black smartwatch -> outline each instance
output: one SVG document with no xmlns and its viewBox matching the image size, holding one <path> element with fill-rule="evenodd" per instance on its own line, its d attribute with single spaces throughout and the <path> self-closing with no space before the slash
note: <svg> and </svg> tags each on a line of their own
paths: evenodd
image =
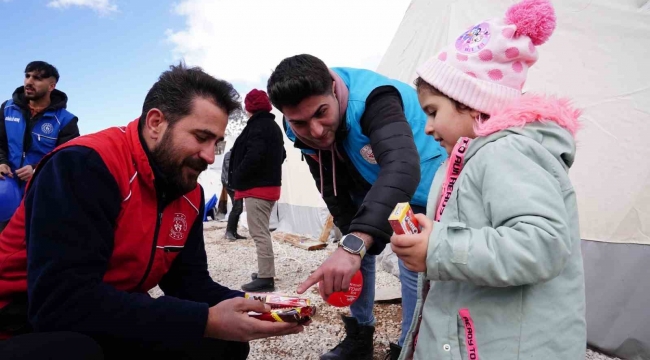
<svg viewBox="0 0 650 360">
<path fill-rule="evenodd" d="M 343 237 L 339 242 L 339 247 L 341 247 L 346 251 L 352 254 L 359 255 L 362 260 L 365 255 L 366 251 L 364 240 L 359 237 L 352 234 L 348 234 Z"/>
</svg>

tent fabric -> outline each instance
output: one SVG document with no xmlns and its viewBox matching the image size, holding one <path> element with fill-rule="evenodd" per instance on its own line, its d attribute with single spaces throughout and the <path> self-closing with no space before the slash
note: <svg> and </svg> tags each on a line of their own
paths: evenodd
<svg viewBox="0 0 650 360">
<path fill-rule="evenodd" d="M 300 234 L 318 238 L 329 213 L 306 163 L 302 158 L 302 154 L 286 136 L 283 131 L 286 158 L 282 167 L 282 183 L 281 196 L 278 202 L 278 231 Z M 281 128 L 283 116 L 278 110 L 274 109 L 273 112 L 276 116 L 276 120 Z"/>
<path fill-rule="evenodd" d="M 645 70 L 650 47 L 650 0 L 554 0 L 557 17 L 557 29 L 548 42 L 538 48 L 540 59 L 530 70 L 524 90 L 569 97 L 583 110 L 582 128 L 577 137 L 577 159 L 569 174 L 577 192 L 586 281 L 588 344 L 627 359 L 650 359 L 650 334 L 646 306 L 650 293 L 650 284 L 644 266 L 650 256 L 650 188 L 650 141 L 646 141 L 650 133 L 650 72 Z M 519 0 L 437 0 L 413 0 L 410 5 L 396 34 L 378 68 L 377 72 L 412 84 L 416 67 L 452 41 L 470 26 L 482 20 L 504 16 L 506 9 Z"/>
<path fill-rule="evenodd" d="M 584 110 L 581 120 L 583 126 L 577 137 L 578 152 L 576 162 L 570 174 L 578 196 L 582 237 L 589 240 L 622 243 L 650 244 L 650 160 L 650 142 L 646 140 L 650 133 L 650 72 L 645 69 L 650 48 L 650 5 L 644 0 L 564 0 L 554 2 L 558 20 L 556 31 L 547 43 L 539 47 L 540 61 L 531 68 L 524 91 L 539 92 L 569 97 Z M 379 73 L 411 83 L 416 77 L 415 68 L 459 35 L 468 27 L 481 20 L 503 16 L 507 8 L 516 1 L 502 0 L 485 1 L 471 0 L 456 1 L 450 0 L 431 1 L 417 0 L 412 2 L 394 38 L 378 68 Z"/>
<path fill-rule="evenodd" d="M 585 240 L 582 244 L 584 260 L 587 308 L 586 317 L 588 328 L 588 342 L 606 353 L 614 354 L 625 359 L 650 359 L 650 314 L 647 310 L 648 299 L 650 299 L 650 278 L 644 270 L 650 257 L 650 247 L 637 244 L 620 244 L 590 241 Z"/>
<path fill-rule="evenodd" d="M 200 174 L 198 180 L 199 184 L 203 187 L 204 197 L 206 204 L 213 196 L 218 198 L 220 196 L 222 187 L 221 178 L 221 166 L 223 159 L 223 155 L 217 156 L 214 164 L 208 166 L 208 169 Z"/>
</svg>

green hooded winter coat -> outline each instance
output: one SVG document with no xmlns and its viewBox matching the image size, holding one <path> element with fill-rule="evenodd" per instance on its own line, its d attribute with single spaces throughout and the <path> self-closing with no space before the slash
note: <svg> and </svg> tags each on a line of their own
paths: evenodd
<svg viewBox="0 0 650 360">
<path fill-rule="evenodd" d="M 477 129 L 478 137 L 471 142 L 465 156 L 464 166 L 441 218 L 435 224 L 429 240 L 426 262 L 427 269 L 419 282 L 420 294 L 413 323 L 410 328 L 400 359 L 507 360 L 584 360 L 586 348 L 585 299 L 583 267 L 576 196 L 567 172 L 574 161 L 576 149 L 574 135 L 578 128 L 579 111 L 570 107 L 568 101 L 541 96 L 524 95 L 499 111 Z M 447 166 L 441 166 L 436 175 L 429 196 L 428 217 L 432 219 L 439 200 Z M 413 334 L 418 329 L 417 346 L 413 350 Z"/>
</svg>

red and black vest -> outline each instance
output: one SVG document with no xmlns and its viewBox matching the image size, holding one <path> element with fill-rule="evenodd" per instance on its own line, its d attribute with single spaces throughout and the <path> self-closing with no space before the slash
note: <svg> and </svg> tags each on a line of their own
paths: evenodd
<svg viewBox="0 0 650 360">
<path fill-rule="evenodd" d="M 38 176 L 38 169 L 58 150 L 71 146 L 82 146 L 90 148 L 98 153 L 117 182 L 120 193 L 121 208 L 116 222 L 113 252 L 103 280 L 119 290 L 131 292 L 145 292 L 156 286 L 169 270 L 173 261 L 185 245 L 189 231 L 198 215 L 201 198 L 201 192 L 199 186 L 190 192 L 173 201 L 159 214 L 153 172 L 139 138 L 138 129 L 138 120 L 134 120 L 126 127 L 116 127 L 74 139 L 59 147 L 49 154 L 40 162 L 34 177 Z M 26 273 L 27 265 L 25 235 L 25 210 L 23 201 L 7 226 L 0 235 L 0 309 L 10 302 L 15 295 L 27 293 Z"/>
</svg>

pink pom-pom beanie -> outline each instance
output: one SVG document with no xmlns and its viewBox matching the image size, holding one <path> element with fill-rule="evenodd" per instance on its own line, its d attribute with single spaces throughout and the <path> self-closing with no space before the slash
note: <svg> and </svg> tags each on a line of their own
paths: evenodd
<svg viewBox="0 0 650 360">
<path fill-rule="evenodd" d="M 473 109 L 489 114 L 494 107 L 520 96 L 527 76 L 527 70 L 539 59 L 536 47 L 544 43 L 551 36 L 556 24 L 555 12 L 549 0 L 523 0 L 509 8 L 504 19 L 487 20 L 471 27 L 458 37 L 456 41 L 418 67 L 416 72 L 425 81 L 447 96 Z"/>
</svg>

